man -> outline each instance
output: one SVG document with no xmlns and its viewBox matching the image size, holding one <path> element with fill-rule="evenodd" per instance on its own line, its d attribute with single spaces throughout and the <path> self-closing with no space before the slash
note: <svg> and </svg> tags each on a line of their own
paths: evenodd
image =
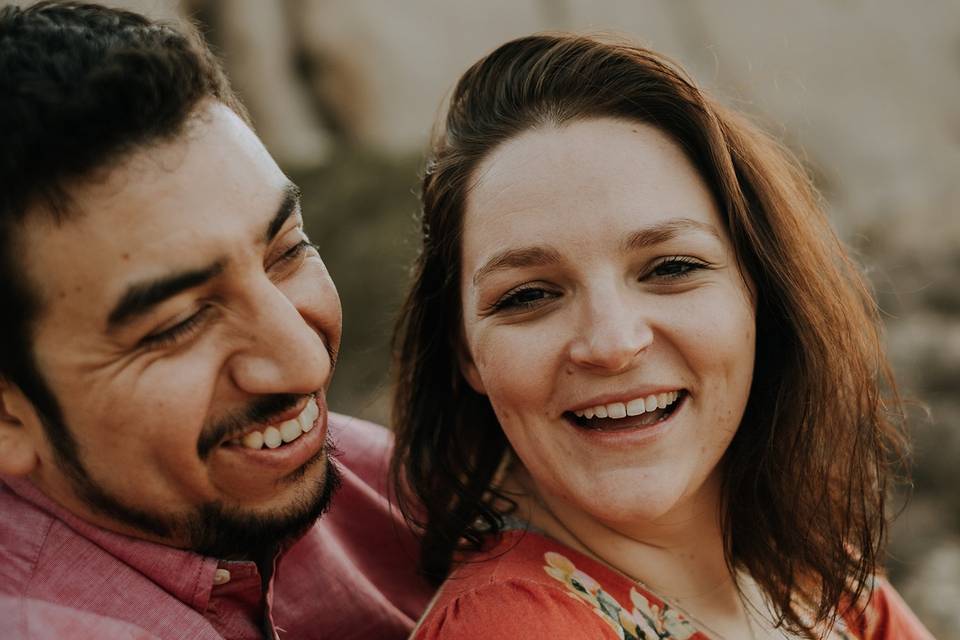
<svg viewBox="0 0 960 640">
<path fill-rule="evenodd" d="M 0 8 L 0 356 L 0 615 L 4 638 L 404 638 L 430 594 L 414 572 L 416 549 L 388 504 L 384 477 L 389 437 L 381 428 L 329 413 L 325 399 L 341 335 L 340 301 L 322 261 L 304 234 L 297 189 L 279 169 L 249 127 L 216 62 L 199 40 L 131 13 L 75 3 L 42 3 L 26 9 Z M 316 522 L 337 492 L 333 510 Z"/>
</svg>

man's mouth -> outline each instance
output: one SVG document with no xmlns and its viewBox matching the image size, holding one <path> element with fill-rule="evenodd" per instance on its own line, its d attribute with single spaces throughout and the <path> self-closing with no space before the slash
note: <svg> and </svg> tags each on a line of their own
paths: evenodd
<svg viewBox="0 0 960 640">
<path fill-rule="evenodd" d="M 565 418 L 579 428 L 604 431 L 614 431 L 649 426 L 668 419 L 682 403 L 688 394 L 683 389 L 635 398 L 624 402 L 614 402 L 563 413 Z"/>
<path fill-rule="evenodd" d="M 231 446 L 241 446 L 248 449 L 257 450 L 264 448 L 275 449 L 296 440 L 302 435 L 312 430 L 321 412 L 315 397 L 311 397 L 300 413 L 296 416 L 283 422 L 247 432 L 241 437 L 229 440 L 225 444 Z"/>
</svg>

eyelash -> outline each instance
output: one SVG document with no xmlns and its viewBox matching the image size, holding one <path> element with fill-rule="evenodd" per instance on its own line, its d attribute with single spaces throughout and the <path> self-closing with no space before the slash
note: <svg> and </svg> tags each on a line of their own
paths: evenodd
<svg viewBox="0 0 960 640">
<path fill-rule="evenodd" d="M 191 316 L 183 321 L 165 330 L 155 334 L 148 335 L 141 340 L 141 346 L 152 348 L 160 348 L 173 345 L 196 330 L 202 323 L 211 307 L 204 306 Z"/>
<path fill-rule="evenodd" d="M 516 310 L 531 309 L 553 294 L 549 291 L 535 285 L 524 285 L 507 293 L 494 303 L 489 309 L 490 314 L 506 310 Z M 670 280 L 677 280 L 689 277 L 696 271 L 711 268 L 708 264 L 688 256 L 674 256 L 663 260 L 657 264 L 650 270 L 649 274 Z M 523 294 L 530 292 L 539 292 L 545 295 L 534 300 L 522 300 Z M 672 273 L 656 273 L 665 267 L 671 267 L 675 269 L 679 267 L 680 271 Z"/>
<path fill-rule="evenodd" d="M 286 262 L 297 258 L 301 256 L 310 248 L 317 249 L 317 246 L 313 244 L 308 240 L 304 239 L 283 253 L 274 264 Z"/>
<path fill-rule="evenodd" d="M 695 271 L 703 269 L 710 269 L 709 265 L 697 259 L 687 256 L 674 256 L 663 260 L 654 266 L 650 273 L 663 278 L 672 279 L 681 279 L 690 276 Z M 656 272 L 665 266 L 675 267 L 680 266 L 682 271 L 673 273 L 663 273 L 657 274 Z"/>
<path fill-rule="evenodd" d="M 148 335 L 141 340 L 141 346 L 152 348 L 161 348 L 174 345 L 182 339 L 186 337 L 201 325 L 211 307 L 205 306 L 188 318 L 170 328 L 155 334 Z M 318 248 L 307 240 L 302 240 L 283 253 L 273 264 L 284 263 L 296 259 L 304 254 L 308 248 Z"/>
<path fill-rule="evenodd" d="M 552 293 L 540 287 L 533 285 L 524 285 L 507 293 L 494 303 L 490 308 L 491 313 L 509 309 L 512 310 L 532 308 L 541 302 L 546 296 L 533 300 L 521 300 L 523 294 L 531 292 L 540 292 L 549 295 Z"/>
</svg>

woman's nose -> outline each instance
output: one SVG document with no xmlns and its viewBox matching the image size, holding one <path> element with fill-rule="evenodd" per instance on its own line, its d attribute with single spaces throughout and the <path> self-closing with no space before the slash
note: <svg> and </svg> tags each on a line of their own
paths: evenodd
<svg viewBox="0 0 960 640">
<path fill-rule="evenodd" d="M 633 365 L 638 355 L 653 343 L 653 330 L 649 321 L 635 300 L 607 296 L 602 300 L 591 301 L 585 311 L 579 330 L 570 347 L 570 358 L 577 365 L 586 368 L 618 374 Z"/>
</svg>

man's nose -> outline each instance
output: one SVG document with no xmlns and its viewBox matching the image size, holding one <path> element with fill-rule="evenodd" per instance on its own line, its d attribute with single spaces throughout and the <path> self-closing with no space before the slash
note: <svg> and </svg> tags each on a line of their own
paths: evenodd
<svg viewBox="0 0 960 640">
<path fill-rule="evenodd" d="M 242 328 L 244 340 L 242 346 L 233 354 L 229 363 L 229 371 L 235 385 L 249 394 L 310 393 L 327 385 L 332 371 L 332 358 L 327 337 L 307 321 L 306 317 L 284 293 L 270 282 L 264 282 L 252 298 L 251 311 Z"/>
<path fill-rule="evenodd" d="M 638 300 L 621 292 L 608 291 L 605 295 L 594 295 L 584 303 L 577 334 L 570 345 L 570 359 L 578 366 L 600 372 L 619 373 L 631 367 L 639 355 L 653 343 L 654 332 L 649 319 Z"/>
</svg>

